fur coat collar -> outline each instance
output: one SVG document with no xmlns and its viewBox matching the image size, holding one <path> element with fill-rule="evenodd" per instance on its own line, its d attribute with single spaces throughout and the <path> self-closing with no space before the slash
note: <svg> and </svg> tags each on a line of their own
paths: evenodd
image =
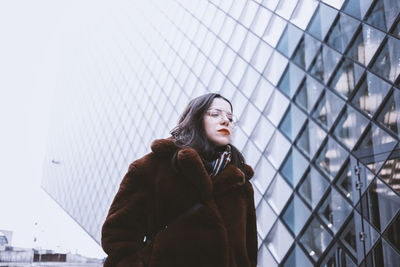
<svg viewBox="0 0 400 267">
<path fill-rule="evenodd" d="M 203 200 L 209 199 L 211 195 L 216 196 L 229 192 L 245 184 L 246 179 L 249 180 L 253 177 L 254 173 L 253 169 L 249 165 L 245 164 L 244 168 L 244 172 L 232 164 L 228 164 L 225 169 L 221 171 L 218 175 L 213 178 L 208 174 L 200 157 L 196 150 L 188 147 L 180 149 L 177 155 L 177 163 L 180 170 L 187 179 L 198 188 L 201 193 Z M 173 141 L 171 137 L 167 139 L 158 139 L 154 141 L 151 146 L 152 152 L 157 156 L 171 158 L 178 148 Z"/>
</svg>

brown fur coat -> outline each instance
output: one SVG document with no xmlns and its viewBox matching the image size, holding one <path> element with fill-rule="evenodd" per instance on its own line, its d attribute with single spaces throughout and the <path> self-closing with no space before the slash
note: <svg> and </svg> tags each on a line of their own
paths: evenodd
<svg viewBox="0 0 400 267">
<path fill-rule="evenodd" d="M 177 155 L 178 173 L 171 167 L 171 157 L 177 148 L 171 139 L 162 139 L 152 142 L 152 152 L 131 164 L 114 199 L 102 229 L 102 247 L 108 255 L 104 266 L 127 267 L 142 267 L 146 266 L 157 267 L 178 266 L 193 267 L 239 267 L 256 266 L 257 258 L 257 238 L 255 210 L 253 196 L 253 188 L 248 180 L 253 176 L 253 169 L 246 164 L 246 174 L 231 163 L 213 179 L 209 176 L 197 152 L 190 148 L 181 149 Z M 166 229 L 158 232 L 152 242 L 143 243 L 143 239 L 150 232 L 155 232 L 170 221 L 175 221 Z M 200 208 L 176 221 L 173 220 L 199 202 L 203 204 Z"/>
</svg>

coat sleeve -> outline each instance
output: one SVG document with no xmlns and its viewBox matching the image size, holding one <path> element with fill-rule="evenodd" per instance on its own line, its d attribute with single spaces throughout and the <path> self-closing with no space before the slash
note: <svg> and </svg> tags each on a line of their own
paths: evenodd
<svg viewBox="0 0 400 267">
<path fill-rule="evenodd" d="M 148 193 L 145 178 L 139 176 L 133 162 L 133 164 L 131 164 L 127 173 L 121 182 L 119 190 L 114 198 L 105 221 L 102 228 L 102 236 L 101 240 L 103 249 L 108 255 L 108 256 L 103 266 L 123 267 L 127 266 L 136 267 L 143 267 L 142 253 L 143 247 L 143 239 L 145 235 L 147 227 L 147 198 Z"/>
<path fill-rule="evenodd" d="M 250 259 L 251 263 L 251 266 L 257 267 L 258 242 L 257 237 L 256 214 L 254 200 L 254 191 L 252 185 L 248 181 L 249 187 L 249 199 L 247 216 L 246 231 L 246 242 L 248 255 Z"/>
</svg>

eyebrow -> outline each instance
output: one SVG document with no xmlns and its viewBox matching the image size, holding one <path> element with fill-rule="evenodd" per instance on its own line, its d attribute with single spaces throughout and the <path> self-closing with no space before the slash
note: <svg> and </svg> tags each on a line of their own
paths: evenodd
<svg viewBox="0 0 400 267">
<path fill-rule="evenodd" d="M 220 109 L 216 108 L 211 108 L 208 110 L 215 110 L 222 111 L 229 115 L 233 115 L 233 113 Z"/>
</svg>

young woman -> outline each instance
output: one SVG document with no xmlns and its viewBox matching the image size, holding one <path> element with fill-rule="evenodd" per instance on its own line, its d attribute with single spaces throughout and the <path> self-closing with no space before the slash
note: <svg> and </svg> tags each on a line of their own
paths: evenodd
<svg viewBox="0 0 400 267">
<path fill-rule="evenodd" d="M 253 175 L 253 169 L 244 163 L 243 155 L 230 143 L 235 124 L 231 102 L 218 94 L 211 93 L 192 99 L 183 113 L 176 128 L 171 131 L 172 137 L 153 141 L 151 148 L 152 152 L 131 164 L 113 201 L 102 229 L 102 246 L 108 256 L 103 266 L 130 267 L 148 266 L 155 267 L 181 266 L 190 267 L 238 267 L 257 266 L 257 240 L 256 219 L 252 187 L 249 181 Z"/>
</svg>

